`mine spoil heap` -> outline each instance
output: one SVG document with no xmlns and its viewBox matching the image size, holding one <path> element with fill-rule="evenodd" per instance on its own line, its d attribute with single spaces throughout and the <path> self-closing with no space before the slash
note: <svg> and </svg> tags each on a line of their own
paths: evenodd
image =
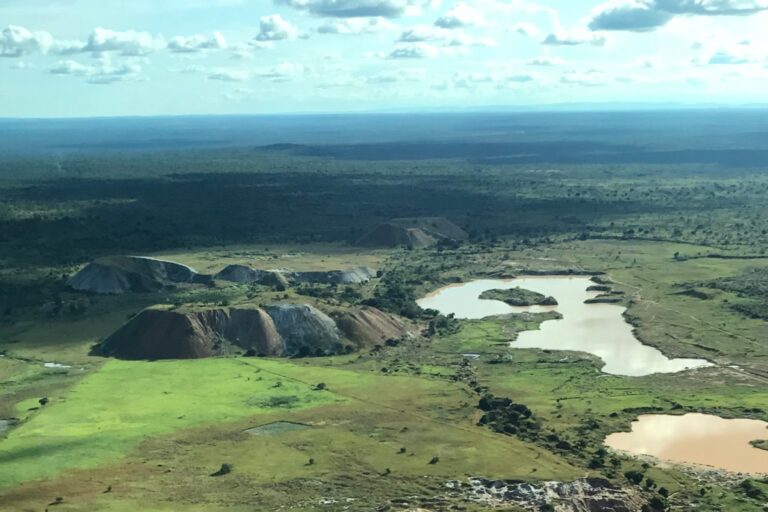
<svg viewBox="0 0 768 512">
<path fill-rule="evenodd" d="M 461 241 L 469 238 L 468 234 L 457 225 L 442 217 L 417 217 L 409 218 L 393 219 L 387 222 L 380 224 L 357 240 L 357 245 L 369 247 L 395 247 L 424 248 L 434 245 L 442 240 L 455 241 Z"/>
<path fill-rule="evenodd" d="M 99 294 L 122 294 L 130 292 L 152 292 L 181 283 L 203 283 L 209 281 L 211 277 L 199 274 L 192 268 L 178 263 L 141 256 L 110 256 L 97 259 L 87 265 L 67 281 L 67 285 L 74 290 Z"/>
<path fill-rule="evenodd" d="M 195 310 L 175 309 L 165 306 L 147 308 L 132 318 L 104 341 L 97 351 L 103 355 L 126 359 L 150 360 L 163 359 L 190 359 L 229 355 L 241 352 L 262 356 L 316 356 L 337 354 L 382 344 L 391 338 L 400 338 L 406 334 L 405 326 L 396 318 L 371 307 L 339 314 L 336 321 L 310 304 L 280 304 L 262 307 L 244 306 Z"/>
</svg>

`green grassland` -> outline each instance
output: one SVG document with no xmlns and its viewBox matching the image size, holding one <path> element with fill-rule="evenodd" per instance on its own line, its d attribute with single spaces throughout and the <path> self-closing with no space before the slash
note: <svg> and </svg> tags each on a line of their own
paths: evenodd
<svg viewBox="0 0 768 512">
<path fill-rule="evenodd" d="M 0 449 L 0 457 L 4 462 L 0 476 L 0 485 L 45 478 L 68 467 L 89 467 L 117 458 L 145 437 L 164 433 L 189 426 L 218 421 L 227 421 L 271 409 L 271 399 L 292 397 L 291 407 L 305 407 L 333 401 L 333 397 L 289 381 L 275 389 L 276 378 L 265 378 L 244 368 L 236 360 L 209 360 L 204 362 L 136 364 L 111 360 L 93 374 L 87 377 L 64 395 L 52 395 L 48 404 L 27 417 L 22 427 L 13 430 Z M 23 402 L 16 406 L 21 414 L 32 404 Z"/>
<path fill-rule="evenodd" d="M 167 482 L 190 503 L 210 499 L 208 493 L 234 504 L 248 496 L 228 496 L 209 475 L 225 462 L 234 465 L 238 481 L 258 488 L 305 478 L 340 484 L 346 473 L 354 483 L 364 474 L 381 475 L 390 467 L 396 488 L 409 489 L 412 477 L 425 478 L 433 482 L 459 474 L 511 475 L 521 478 L 574 478 L 579 470 L 542 449 L 519 441 L 504 439 L 473 426 L 473 408 L 465 403 L 466 390 L 437 379 L 353 371 L 325 360 L 326 367 L 270 360 L 211 359 L 149 363 L 110 361 L 64 394 L 51 396 L 51 402 L 32 414 L 4 440 L 0 449 L 0 486 L 6 491 L 11 484 L 47 479 L 63 473 L 62 481 L 77 481 L 76 490 L 88 475 L 100 474 L 103 483 L 115 486 L 114 505 L 118 511 L 122 497 L 130 500 L 140 488 L 162 494 Z M 243 433 L 246 428 L 275 421 L 291 421 L 311 425 L 307 429 L 265 437 Z M 48 497 L 40 492 L 50 484 L 16 485 L 8 496 L 20 503 L 41 503 Z M 174 468 L 173 474 L 143 475 L 140 481 L 107 476 L 134 472 L 137 463 L 151 472 L 158 466 Z M 296 508 L 313 507 L 311 491 L 296 495 Z M 87 510 L 94 504 L 71 497 L 73 505 L 63 510 Z M 427 464 L 434 455 L 440 457 L 440 464 Z M 313 390 L 320 381 L 326 384 L 326 390 Z M 66 495 L 67 485 L 56 491 Z M 357 490 L 357 500 L 367 499 Z M 32 404 L 23 402 L 16 407 L 24 408 Z M 310 457 L 318 462 L 307 466 Z"/>
</svg>

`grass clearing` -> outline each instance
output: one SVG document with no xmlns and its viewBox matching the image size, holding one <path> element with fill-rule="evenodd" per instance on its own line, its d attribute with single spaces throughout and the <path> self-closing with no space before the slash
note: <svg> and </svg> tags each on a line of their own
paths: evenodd
<svg viewBox="0 0 768 512">
<path fill-rule="evenodd" d="M 381 375 L 377 372 L 345 369 L 354 365 L 342 358 L 329 368 L 298 360 L 292 362 L 243 358 L 153 363 L 110 361 L 63 398 L 54 401 L 0 445 L 1 480 L 15 503 L 41 506 L 41 495 L 65 493 L 71 503 L 61 510 L 88 510 L 98 504 L 100 510 L 124 510 L 128 503 L 154 503 L 145 510 L 165 510 L 158 504 L 168 500 L 180 503 L 179 510 L 195 510 L 196 503 L 206 502 L 209 510 L 238 509 L 252 503 L 248 495 L 232 490 L 246 485 L 260 496 L 260 506 L 270 510 L 285 505 L 288 495 L 293 511 L 322 509 L 318 498 L 325 493 L 307 482 L 323 481 L 329 496 L 347 495 L 371 506 L 403 493 L 424 492 L 423 485 L 440 487 L 445 480 L 478 474 L 498 478 L 545 479 L 570 479 L 579 476 L 579 470 L 539 447 L 476 427 L 475 408 L 465 388 L 438 378 Z M 245 430 L 275 421 L 303 423 L 310 427 L 256 437 Z M 292 407 L 267 407 L 274 395 L 296 396 L 301 400 Z M 235 468 L 233 475 L 216 479 L 208 476 L 225 461 Z M 120 490 L 105 498 L 98 492 L 109 484 Z M 326 391 L 311 390 L 319 381 L 327 385 Z M 439 457 L 439 464 L 428 464 L 432 457 Z"/>
<path fill-rule="evenodd" d="M 118 459 L 146 437 L 206 423 L 225 422 L 286 406 L 293 408 L 315 406 L 343 399 L 335 395 L 313 391 L 308 386 L 290 381 L 282 382 L 279 389 L 275 389 L 278 378 L 259 372 L 235 359 L 211 359 L 190 361 L 138 362 L 108 361 L 95 373 L 86 378 L 65 395 L 51 397 L 51 402 L 10 433 L 0 445 L 0 486 L 49 477 L 66 468 L 86 468 Z M 287 405 L 273 401 L 276 397 L 297 397 Z M 273 363 L 264 361 L 266 367 L 291 367 L 286 363 Z M 316 377 L 323 376 L 323 370 L 317 370 Z"/>
</svg>

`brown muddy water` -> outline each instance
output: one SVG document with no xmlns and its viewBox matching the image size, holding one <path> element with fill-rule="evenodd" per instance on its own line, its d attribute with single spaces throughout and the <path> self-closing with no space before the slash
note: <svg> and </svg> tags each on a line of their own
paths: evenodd
<svg viewBox="0 0 768 512">
<path fill-rule="evenodd" d="M 579 351 L 596 355 L 605 362 L 602 371 L 611 374 L 629 376 L 642 376 L 658 373 L 673 373 L 688 369 L 712 366 L 708 361 L 700 359 L 669 359 L 657 349 L 643 344 L 634 336 L 631 325 L 627 323 L 622 315 L 625 310 L 622 306 L 607 304 L 584 304 L 585 300 L 597 296 L 600 292 L 588 292 L 587 288 L 594 283 L 586 276 L 533 276 L 505 280 L 483 279 L 442 288 L 417 301 L 421 307 L 438 310 L 443 314 L 453 313 L 457 318 L 475 319 L 512 313 L 558 311 L 564 318 L 543 322 L 539 330 L 521 332 L 516 340 L 510 344 L 512 348 L 532 348 Z M 509 289 L 517 286 L 553 297 L 558 301 L 559 306 L 512 307 L 501 301 L 480 299 L 480 294 L 490 289 Z"/>
<path fill-rule="evenodd" d="M 756 474 L 768 474 L 768 451 L 752 447 L 750 441 L 768 438 L 768 422 L 749 419 L 725 419 L 717 416 L 695 413 L 690 413 L 681 416 L 663 415 L 642 415 L 631 425 L 631 432 L 623 432 L 611 434 L 605 439 L 605 444 L 613 449 L 641 456 L 651 456 L 663 461 L 679 464 L 703 466 L 733 472 Z"/>
</svg>

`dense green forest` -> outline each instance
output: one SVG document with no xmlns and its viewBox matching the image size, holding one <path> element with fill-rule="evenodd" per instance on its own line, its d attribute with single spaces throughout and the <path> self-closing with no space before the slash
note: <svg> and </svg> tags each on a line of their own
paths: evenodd
<svg viewBox="0 0 768 512">
<path fill-rule="evenodd" d="M 508 235 L 517 237 L 522 243 L 560 236 L 588 238 L 603 237 L 688 242 L 748 254 L 762 254 L 768 240 L 768 179 L 762 172 L 747 170 L 722 174 L 685 165 L 659 168 L 647 165 L 556 165 L 534 168 L 518 165 L 483 165 L 451 160 L 429 161 L 364 162 L 306 157 L 251 151 L 232 150 L 211 152 L 135 154 L 66 158 L 62 178 L 40 170 L 50 163 L 22 160 L 3 163 L 13 170 L 14 180 L 6 180 L 0 210 L 0 241 L 3 259 L 11 265 L 40 264 L 58 265 L 79 263 L 100 255 L 129 251 L 155 251 L 171 248 L 240 243 L 319 242 L 352 242 L 378 223 L 392 218 L 431 215 L 446 216 L 467 229 L 474 241 Z"/>
</svg>

